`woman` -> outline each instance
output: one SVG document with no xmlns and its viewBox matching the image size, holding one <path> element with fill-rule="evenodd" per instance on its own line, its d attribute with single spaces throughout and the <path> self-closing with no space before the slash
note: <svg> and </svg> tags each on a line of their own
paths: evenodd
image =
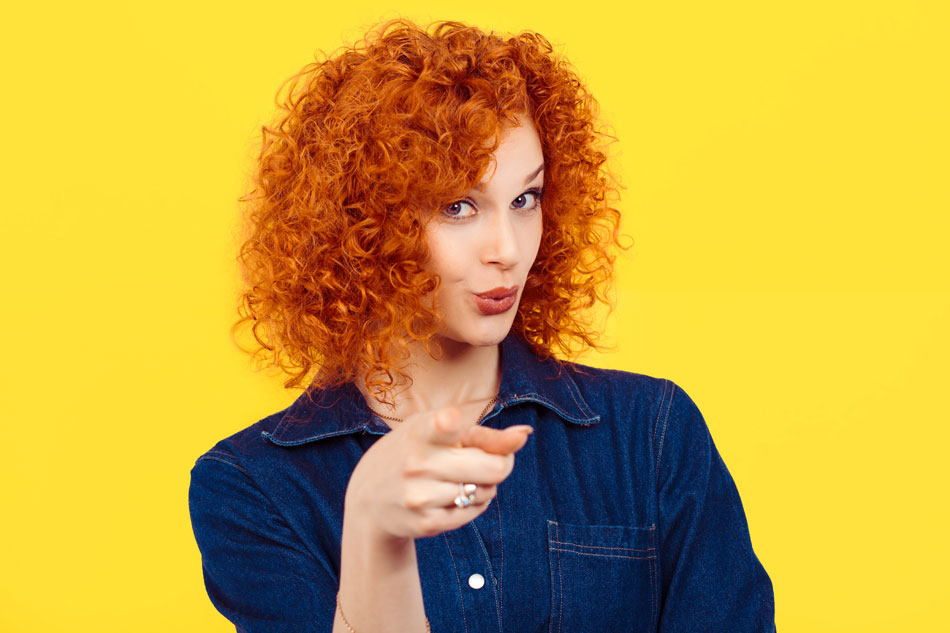
<svg viewBox="0 0 950 633">
<path fill-rule="evenodd" d="M 772 584 L 753 552 L 738 493 L 692 400 L 669 380 L 569 363 L 554 356 L 596 342 L 583 314 L 603 297 L 610 276 L 619 218 L 595 123 L 594 103 L 573 71 L 538 34 L 506 39 L 455 23 L 439 23 L 427 29 L 396 20 L 356 44 L 304 69 L 292 84 L 278 124 L 265 130 L 256 195 L 249 196 L 249 234 L 241 253 L 246 285 L 239 324 L 251 324 L 262 355 L 289 373 L 288 387 L 311 375 L 306 392 L 293 405 L 218 443 L 192 469 L 190 506 L 207 588 L 214 605 L 242 631 L 460 631 L 773 631 Z"/>
</svg>

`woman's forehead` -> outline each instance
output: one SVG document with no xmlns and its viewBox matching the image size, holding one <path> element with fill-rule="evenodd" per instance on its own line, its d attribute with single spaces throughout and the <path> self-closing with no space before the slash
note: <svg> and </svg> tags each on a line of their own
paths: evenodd
<svg viewBox="0 0 950 633">
<path fill-rule="evenodd" d="M 526 184 L 535 178 L 543 169 L 543 153 L 539 136 L 536 127 L 530 119 L 522 117 L 517 126 L 504 126 L 499 133 L 499 142 L 478 182 L 472 188 L 477 191 L 485 190 L 498 173 L 502 173 L 505 180 L 523 180 Z"/>
</svg>

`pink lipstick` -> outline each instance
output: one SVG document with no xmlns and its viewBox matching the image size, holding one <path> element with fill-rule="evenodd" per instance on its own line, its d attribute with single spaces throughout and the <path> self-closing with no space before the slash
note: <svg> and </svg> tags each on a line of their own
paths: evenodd
<svg viewBox="0 0 950 633">
<path fill-rule="evenodd" d="M 476 304 L 480 312 L 485 316 L 500 314 L 507 311 L 512 308 L 517 298 L 518 286 L 514 286 L 509 288 L 499 287 L 483 293 L 474 294 Z"/>
</svg>

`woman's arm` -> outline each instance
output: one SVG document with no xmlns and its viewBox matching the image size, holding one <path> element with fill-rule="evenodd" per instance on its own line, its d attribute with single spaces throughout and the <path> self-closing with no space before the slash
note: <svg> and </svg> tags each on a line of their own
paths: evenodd
<svg viewBox="0 0 950 633">
<path fill-rule="evenodd" d="M 774 596 L 770 579 L 753 551 L 746 519 L 736 486 L 717 450 L 699 409 L 680 387 L 673 384 L 670 405 L 656 430 L 659 517 L 661 594 L 659 631 L 762 633 L 774 632 Z"/>
<path fill-rule="evenodd" d="M 332 628 L 335 592 L 338 582 L 332 562 L 324 553 L 310 549 L 280 513 L 275 505 L 248 474 L 239 459 L 225 448 L 216 448 L 199 458 L 191 472 L 189 503 L 193 530 L 200 552 L 206 590 L 214 606 L 243 633 L 328 633 Z"/>
<path fill-rule="evenodd" d="M 348 497 L 343 522 L 339 600 L 349 625 L 345 625 L 338 608 L 333 626 L 333 633 L 348 633 L 351 629 L 357 632 L 426 632 L 426 618 L 417 563 L 414 539 L 388 536 L 363 519 L 369 513 Z"/>
</svg>

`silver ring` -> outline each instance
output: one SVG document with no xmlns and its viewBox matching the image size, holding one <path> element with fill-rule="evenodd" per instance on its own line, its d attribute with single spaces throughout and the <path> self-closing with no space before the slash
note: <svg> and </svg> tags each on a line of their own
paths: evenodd
<svg viewBox="0 0 950 633">
<path fill-rule="evenodd" d="M 460 493 L 454 500 L 455 505 L 459 508 L 464 508 L 474 503 L 477 486 L 476 484 L 470 484 L 460 483 L 459 486 Z"/>
</svg>

